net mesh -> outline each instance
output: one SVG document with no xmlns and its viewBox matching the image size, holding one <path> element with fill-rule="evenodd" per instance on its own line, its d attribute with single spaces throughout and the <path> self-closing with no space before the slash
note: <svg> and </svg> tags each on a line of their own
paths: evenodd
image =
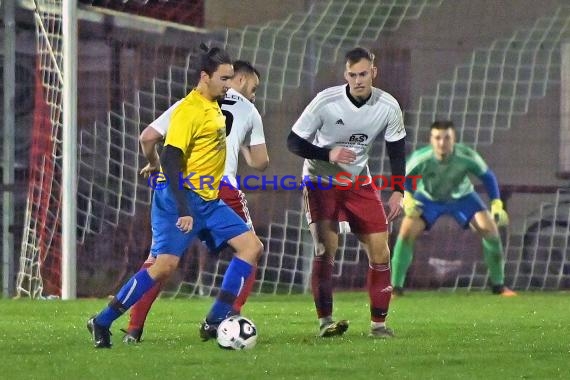
<svg viewBox="0 0 570 380">
<path fill-rule="evenodd" d="M 38 52 L 36 76 L 35 109 L 30 156 L 30 177 L 28 189 L 28 198 L 17 281 L 17 291 L 19 296 L 40 297 L 46 288 L 50 292 L 59 292 L 60 286 L 61 249 L 60 242 L 61 227 L 60 222 L 61 187 L 59 181 L 61 177 L 61 146 L 60 141 L 62 121 L 62 106 L 61 102 L 62 86 L 61 64 L 62 60 L 61 37 L 61 18 L 53 11 L 59 11 L 60 5 L 58 1 L 46 1 L 44 5 L 46 10 L 36 9 L 36 44 Z"/>
</svg>

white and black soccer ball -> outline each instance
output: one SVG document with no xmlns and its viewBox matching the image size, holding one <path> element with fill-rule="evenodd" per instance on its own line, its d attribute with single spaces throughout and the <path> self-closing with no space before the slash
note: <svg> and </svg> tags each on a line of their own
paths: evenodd
<svg viewBox="0 0 570 380">
<path fill-rule="evenodd" d="M 237 350 L 250 349 L 256 345 L 257 337 L 257 331 L 256 327 L 252 321 L 242 316 L 232 316 L 222 321 L 218 327 L 217 332 L 217 341 L 220 348 Z"/>
</svg>

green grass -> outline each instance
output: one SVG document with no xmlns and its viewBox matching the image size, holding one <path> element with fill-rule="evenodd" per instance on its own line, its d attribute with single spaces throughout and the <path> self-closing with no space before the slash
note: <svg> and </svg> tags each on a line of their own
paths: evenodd
<svg viewBox="0 0 570 380">
<path fill-rule="evenodd" d="M 253 297 L 244 309 L 244 314 L 255 321 L 259 334 L 257 347 L 250 351 L 229 351 L 219 349 L 214 342 L 200 342 L 197 332 L 198 324 L 210 305 L 211 299 L 173 300 L 158 300 L 147 323 L 143 344 L 129 346 L 122 344 L 119 328 L 126 325 L 125 316 L 114 324 L 113 349 L 94 350 L 85 326 L 87 318 L 106 304 L 105 300 L 58 301 L 0 300 L 0 378 L 13 379 L 250 379 L 415 379 L 568 379 L 570 374 L 570 295 L 566 293 L 523 293 L 519 297 L 507 299 L 484 293 L 448 293 L 414 292 L 392 302 L 389 323 L 398 336 L 390 340 L 373 340 L 367 337 L 369 326 L 368 299 L 366 293 L 337 293 L 335 297 L 335 316 L 351 320 L 351 327 L 343 338 L 322 339 L 314 337 L 318 326 L 310 296 L 267 296 Z"/>
</svg>

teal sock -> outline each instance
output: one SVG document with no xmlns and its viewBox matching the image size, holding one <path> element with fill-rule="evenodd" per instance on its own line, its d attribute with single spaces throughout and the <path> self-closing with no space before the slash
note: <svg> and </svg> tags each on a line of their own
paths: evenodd
<svg viewBox="0 0 570 380">
<path fill-rule="evenodd" d="M 391 264 L 392 286 L 397 287 L 403 287 L 406 278 L 406 274 L 412 261 L 413 255 L 414 241 L 410 239 L 405 239 L 398 237 L 394 248 L 394 252 Z"/>
<path fill-rule="evenodd" d="M 504 282 L 504 270 L 503 249 L 500 237 L 492 237 L 488 238 L 482 238 L 484 259 L 489 271 L 491 281 L 493 285 L 502 285 Z"/>
</svg>

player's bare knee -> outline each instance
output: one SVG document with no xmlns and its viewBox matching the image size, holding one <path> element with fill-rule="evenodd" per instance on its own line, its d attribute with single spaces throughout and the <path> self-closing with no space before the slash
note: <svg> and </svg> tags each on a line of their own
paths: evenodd
<svg viewBox="0 0 570 380">
<path fill-rule="evenodd" d="M 407 235 L 399 235 L 398 238 L 402 240 L 405 243 L 409 245 L 414 245 L 417 237 L 410 234 Z"/>
<path fill-rule="evenodd" d="M 369 262 L 372 264 L 384 264 L 390 262 L 390 250 L 387 244 L 380 244 L 373 247 L 369 247 L 367 250 Z"/>
<path fill-rule="evenodd" d="M 479 229 L 478 232 L 481 238 L 486 239 L 493 238 L 497 238 L 499 237 L 499 233 L 497 228 L 496 227 L 494 228 L 490 227 L 492 228 L 487 228 Z"/>
<path fill-rule="evenodd" d="M 389 263 L 390 259 L 390 253 L 389 249 L 386 253 L 386 251 L 377 252 L 373 255 L 370 255 L 369 260 L 370 264 L 384 264 Z"/>
<path fill-rule="evenodd" d="M 398 234 L 398 238 L 404 240 L 410 239 L 412 235 L 409 229 L 407 230 L 401 228 Z"/>
<path fill-rule="evenodd" d="M 407 223 L 403 223 L 398 233 L 398 238 L 408 241 L 412 242 L 420 236 L 424 232 L 425 228 L 423 221 L 419 220 L 413 222 Z"/>
<path fill-rule="evenodd" d="M 158 281 L 164 281 L 168 279 L 176 269 L 178 265 L 179 261 L 179 257 L 174 255 L 166 254 L 162 254 L 164 255 L 159 255 L 153 265 L 148 268 L 148 272 L 150 276 L 154 279 Z"/>
<path fill-rule="evenodd" d="M 254 249 L 253 249 L 256 262 L 260 259 L 263 253 L 264 247 L 263 243 L 261 242 L 257 236 L 256 237 L 255 241 L 254 245 L 255 245 Z"/>
<path fill-rule="evenodd" d="M 320 256 L 325 255 L 326 251 L 325 246 L 323 243 L 317 243 L 315 246 L 315 256 Z"/>
<path fill-rule="evenodd" d="M 235 256 L 253 265 L 256 265 L 263 251 L 263 244 L 256 235 L 252 233 L 251 235 L 248 235 L 247 240 L 243 246 L 236 250 Z"/>
</svg>

